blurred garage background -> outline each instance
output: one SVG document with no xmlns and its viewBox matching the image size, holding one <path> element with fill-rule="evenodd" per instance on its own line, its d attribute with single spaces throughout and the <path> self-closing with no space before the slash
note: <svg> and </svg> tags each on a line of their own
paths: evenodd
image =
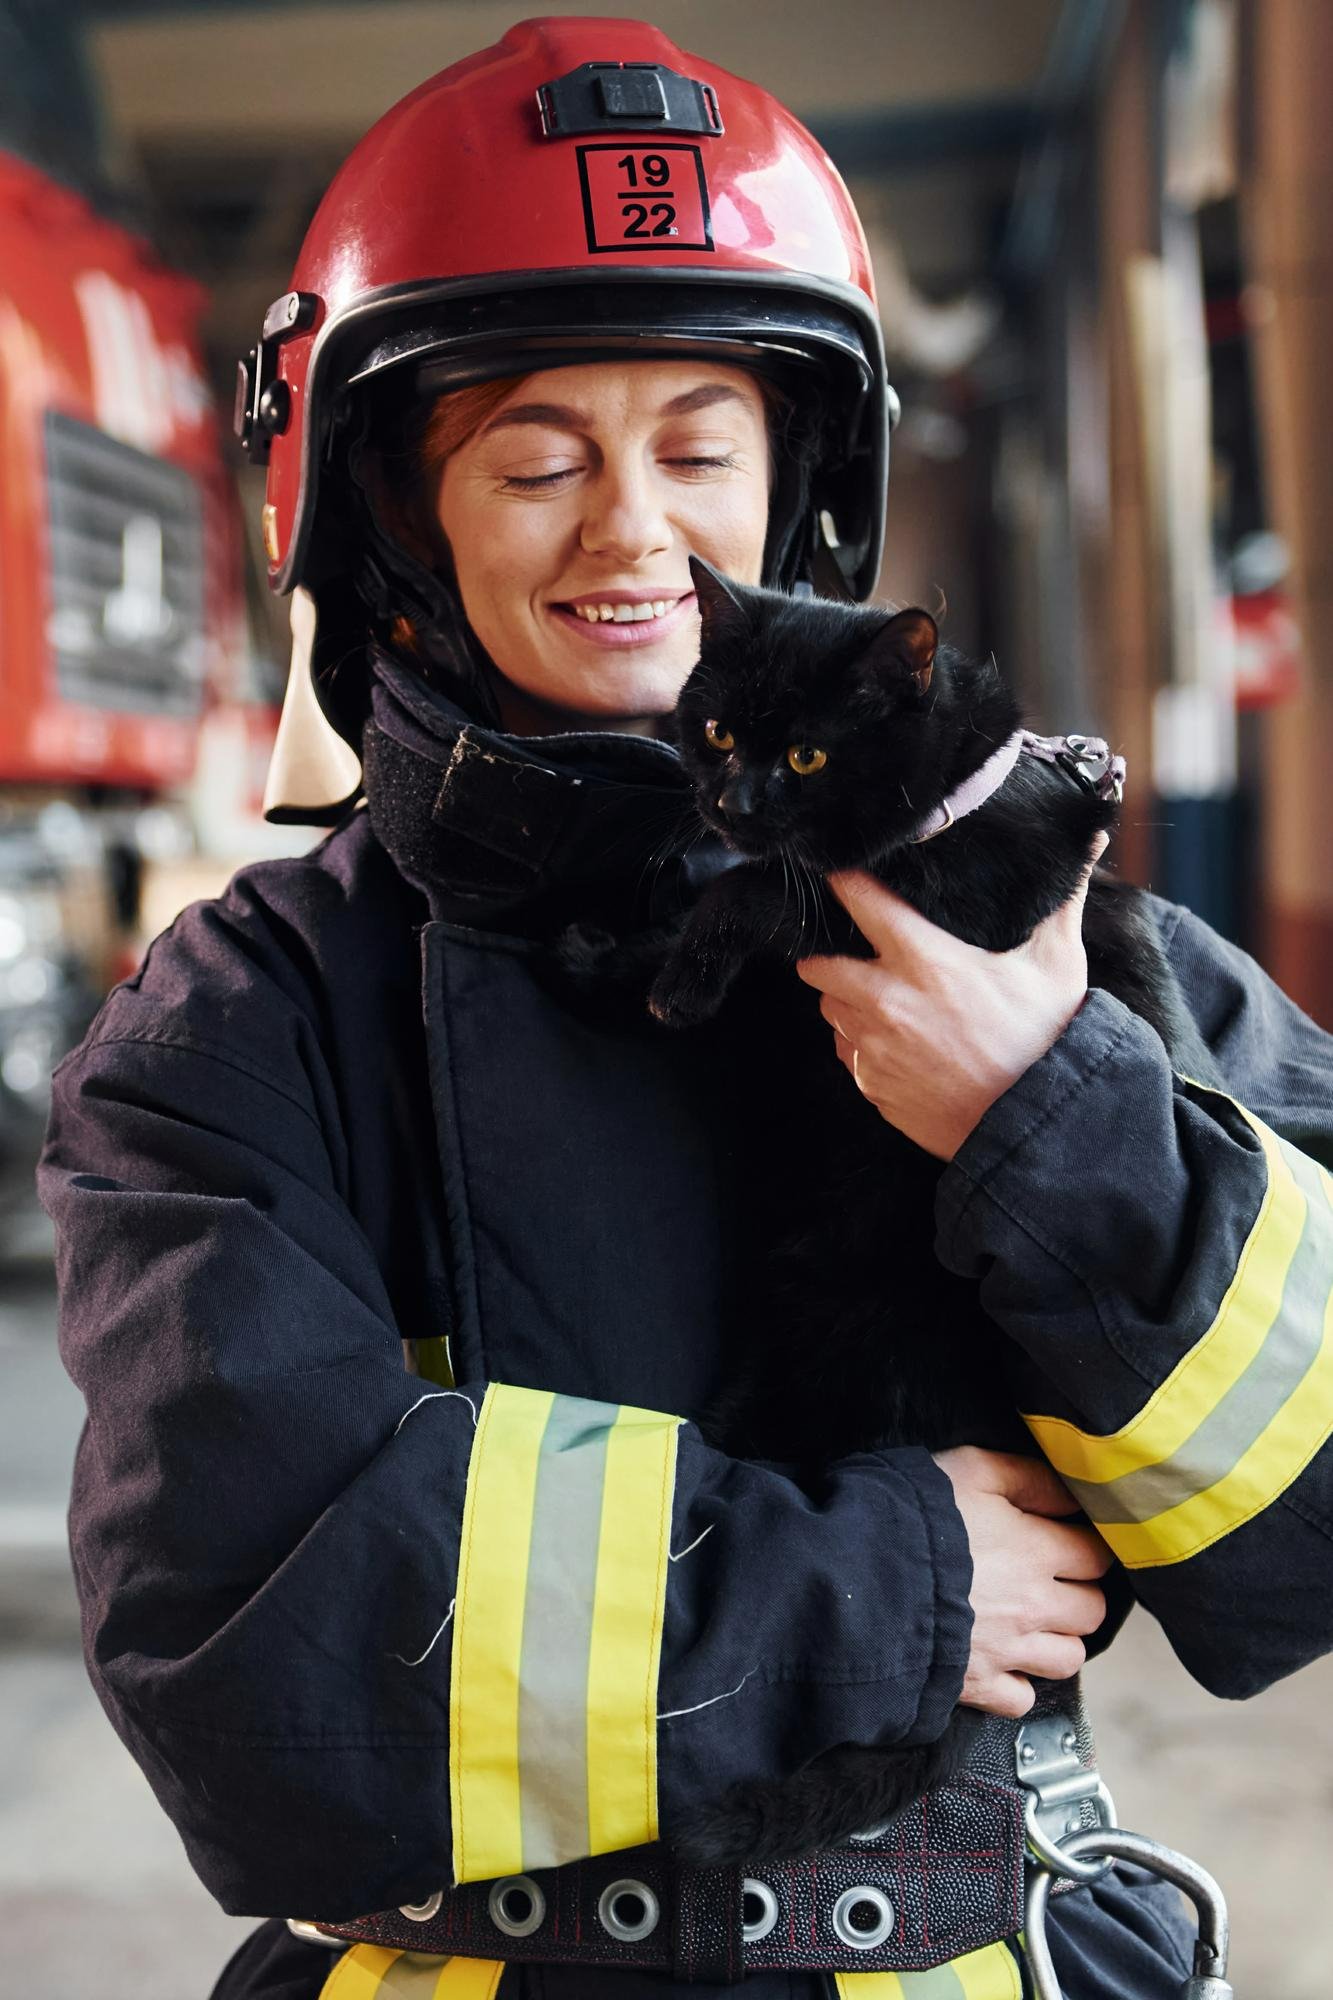
<svg viewBox="0 0 1333 2000">
<path fill-rule="evenodd" d="M 1255 954 L 1314 1017 L 1333 1027 L 1333 565 L 1333 459 L 1322 418 L 1333 303 L 1333 3 L 1308 0 L 683 0 L 653 15 L 681 43 L 768 86 L 807 120 L 850 182 L 872 235 L 886 342 L 905 413 L 895 443 L 883 595 L 947 606 L 946 636 L 999 659 L 1041 728 L 1104 731 L 1130 760 L 1119 867 L 1196 910 Z M 231 385 L 331 172 L 368 123 L 416 81 L 499 36 L 518 10 L 487 0 L 231 5 L 223 0 L 0 0 L 0 1305 L 0 1935 L 25 1992 L 45 1999 L 176 2000 L 203 1993 L 247 1926 L 216 1911 L 85 1685 L 64 1542 L 64 1498 L 82 1407 L 56 1356 L 49 1238 L 29 1196 L 50 1068 L 158 929 L 246 861 L 306 839 L 264 826 L 257 809 L 285 666 L 284 607 L 268 600 L 257 537 L 262 490 L 230 440 Z M 1188 1849 L 1218 1873 L 1233 1901 L 1236 1991 L 1274 2000 L 1325 2000 L 1333 1945 L 1327 1857 L 1333 1832 L 1333 1671 L 1326 1660 L 1246 1706 L 1223 1706 L 1196 1689 L 1142 1615 L 1087 1679 L 1121 1821 Z"/>
</svg>

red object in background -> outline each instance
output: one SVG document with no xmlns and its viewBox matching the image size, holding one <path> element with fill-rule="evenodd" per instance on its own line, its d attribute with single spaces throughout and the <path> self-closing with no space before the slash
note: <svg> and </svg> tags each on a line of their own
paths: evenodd
<svg viewBox="0 0 1333 2000">
<path fill-rule="evenodd" d="M 1288 600 L 1279 586 L 1231 598 L 1230 608 L 1235 647 L 1235 684 L 1237 708 L 1248 710 L 1270 706 L 1295 695 L 1300 689 L 1303 665 L 1299 628 Z"/>
<path fill-rule="evenodd" d="M 147 244 L 30 165 L 0 154 L 0 784 L 125 787 L 155 793 L 186 780 L 193 769 L 200 708 L 217 692 L 229 692 L 241 613 L 237 525 L 222 459 L 216 414 L 204 379 L 197 324 L 204 297 L 196 285 L 162 267 Z"/>
</svg>

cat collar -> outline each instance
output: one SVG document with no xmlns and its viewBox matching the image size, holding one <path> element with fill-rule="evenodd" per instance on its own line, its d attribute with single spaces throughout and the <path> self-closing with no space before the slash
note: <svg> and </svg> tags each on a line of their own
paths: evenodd
<svg viewBox="0 0 1333 2000">
<path fill-rule="evenodd" d="M 1112 753 L 1105 739 L 1078 734 L 1044 737 L 1023 730 L 1021 746 L 1023 753 L 1062 768 L 1084 788 L 1099 797 L 1119 804 L 1122 800 L 1127 767 L 1124 756 Z"/>
<path fill-rule="evenodd" d="M 1028 733 L 1019 729 L 967 779 L 934 808 L 914 837 L 912 844 L 921 844 L 944 832 L 959 819 L 978 809 L 995 793 L 1010 775 L 1026 745 Z"/>
<path fill-rule="evenodd" d="M 984 762 L 982 766 L 934 808 L 911 842 L 919 845 L 944 832 L 959 819 L 975 811 L 997 792 L 1012 772 L 1021 754 L 1062 768 L 1085 789 L 1099 797 L 1121 802 L 1126 772 L 1125 758 L 1113 754 L 1105 740 L 1078 734 L 1044 737 L 1020 728 Z"/>
</svg>

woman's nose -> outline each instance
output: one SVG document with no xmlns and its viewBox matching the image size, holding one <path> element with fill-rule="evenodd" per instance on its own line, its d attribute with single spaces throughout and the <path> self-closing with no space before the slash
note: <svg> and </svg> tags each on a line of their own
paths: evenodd
<svg viewBox="0 0 1333 2000">
<path fill-rule="evenodd" d="M 637 564 L 671 547 L 672 533 L 661 498 L 651 477 L 641 468 L 625 462 L 616 463 L 609 455 L 597 479 L 590 484 L 581 532 L 581 545 L 586 553 L 609 555 L 628 564 Z"/>
</svg>

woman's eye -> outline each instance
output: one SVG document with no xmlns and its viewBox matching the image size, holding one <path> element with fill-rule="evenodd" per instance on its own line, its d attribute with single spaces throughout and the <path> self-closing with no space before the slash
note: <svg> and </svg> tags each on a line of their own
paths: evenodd
<svg viewBox="0 0 1333 2000">
<path fill-rule="evenodd" d="M 507 474 L 502 481 L 502 490 L 533 491 L 552 488 L 575 474 L 577 467 L 565 467 L 546 473 L 534 475 Z"/>
<path fill-rule="evenodd" d="M 716 721 L 711 719 L 704 722 L 704 736 L 710 746 L 721 752 L 729 752 L 735 747 L 735 737 Z"/>
<path fill-rule="evenodd" d="M 797 744 L 789 747 L 787 754 L 789 765 L 800 776 L 810 775 L 822 769 L 828 761 L 826 752 L 821 748 L 806 744 Z"/>
<path fill-rule="evenodd" d="M 705 472 L 715 470 L 732 469 L 738 464 L 734 455 L 696 455 L 676 457 L 666 461 L 672 466 L 694 472 Z"/>
</svg>

